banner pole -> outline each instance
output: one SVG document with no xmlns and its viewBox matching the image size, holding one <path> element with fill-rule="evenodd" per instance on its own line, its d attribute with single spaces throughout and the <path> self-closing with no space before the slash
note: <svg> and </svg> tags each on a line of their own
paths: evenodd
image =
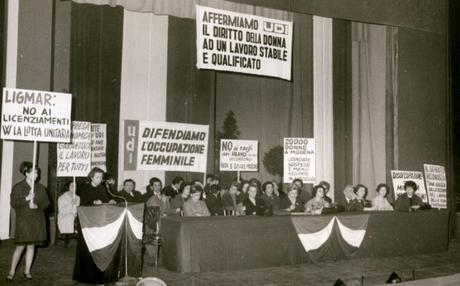
<svg viewBox="0 0 460 286">
<path fill-rule="evenodd" d="M 204 172 L 203 175 L 203 186 L 207 185 L 206 184 L 206 172 Z"/>
<path fill-rule="evenodd" d="M 74 187 L 73 198 L 75 201 L 77 188 L 76 182 L 76 178 L 77 177 L 73 176 L 73 183 Z"/>
<path fill-rule="evenodd" d="M 239 184 L 240 180 L 240 171 L 237 171 L 237 181 Z"/>
<path fill-rule="evenodd" d="M 37 178 L 35 178 L 36 161 L 37 151 L 37 142 L 38 141 L 34 140 L 33 147 L 33 154 L 32 169 L 34 176 L 34 181 L 32 183 L 31 189 L 31 193 L 34 193 L 35 190 L 34 189 L 35 182 Z"/>
</svg>

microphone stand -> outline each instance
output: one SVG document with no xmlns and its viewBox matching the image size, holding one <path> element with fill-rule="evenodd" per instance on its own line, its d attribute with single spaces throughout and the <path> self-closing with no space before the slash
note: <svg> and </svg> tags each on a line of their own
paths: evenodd
<svg viewBox="0 0 460 286">
<path fill-rule="evenodd" d="M 115 284 L 116 285 L 122 286 L 135 285 L 138 281 L 138 279 L 134 277 L 130 277 L 128 273 L 128 224 L 128 220 L 127 216 L 125 216 L 124 221 L 124 225 L 125 233 L 124 237 L 125 243 L 125 257 L 124 261 L 125 267 L 125 273 L 123 277 L 118 280 Z M 110 191 L 110 187 L 108 185 L 107 189 L 109 194 L 113 197 L 118 198 L 124 201 L 125 207 L 125 208 L 126 213 L 128 209 L 128 203 L 126 198 L 114 194 Z"/>
</svg>

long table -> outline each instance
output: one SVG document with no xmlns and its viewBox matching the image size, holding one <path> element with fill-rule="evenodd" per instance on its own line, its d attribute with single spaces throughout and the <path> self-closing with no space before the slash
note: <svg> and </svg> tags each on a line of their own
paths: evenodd
<svg viewBox="0 0 460 286">
<path fill-rule="evenodd" d="M 163 238 L 162 253 L 162 260 L 165 267 L 170 270 L 181 272 L 197 272 L 247 269 L 279 266 L 306 263 L 312 262 L 299 240 L 289 215 L 268 217 L 251 216 L 191 217 L 169 217 L 162 219 L 162 234 Z M 358 251 L 354 258 L 369 257 L 402 256 L 446 251 L 448 247 L 448 211 L 428 210 L 409 213 L 389 212 L 369 212 L 369 219 L 365 237 Z M 328 256 L 331 260 L 341 258 L 340 254 L 332 254 Z M 341 213 L 328 216 L 350 216 L 355 215 L 350 213 Z"/>
</svg>

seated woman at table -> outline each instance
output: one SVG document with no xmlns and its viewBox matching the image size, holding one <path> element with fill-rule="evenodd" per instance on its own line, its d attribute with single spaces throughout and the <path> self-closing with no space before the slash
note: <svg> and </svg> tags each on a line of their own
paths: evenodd
<svg viewBox="0 0 460 286">
<path fill-rule="evenodd" d="M 241 192 L 239 197 L 239 201 L 237 202 L 242 203 L 248 196 L 248 191 L 250 183 L 247 181 L 243 180 L 241 183 Z"/>
<path fill-rule="evenodd" d="M 303 204 L 298 196 L 299 191 L 299 187 L 295 184 L 291 184 L 288 188 L 287 192 L 287 196 L 280 199 L 280 209 L 285 210 L 291 212 L 304 212 L 305 209 Z"/>
<path fill-rule="evenodd" d="M 179 211 L 183 210 L 183 204 L 189 199 L 190 195 L 190 190 L 192 185 L 189 183 L 184 183 L 179 190 L 179 195 L 171 199 L 170 204 L 171 209 L 179 210 Z"/>
<path fill-rule="evenodd" d="M 243 204 L 245 208 L 245 211 L 246 215 L 264 215 L 265 212 L 268 207 L 267 208 L 264 202 L 261 198 L 257 197 L 258 189 L 258 185 L 254 183 L 249 185 L 248 192 L 248 197 L 244 200 Z"/>
<path fill-rule="evenodd" d="M 371 207 L 371 203 L 370 201 L 366 199 L 368 192 L 368 188 L 362 184 L 359 184 L 354 187 L 355 198 L 354 207 L 355 212 L 356 211 L 362 211 L 367 210 Z"/>
<path fill-rule="evenodd" d="M 387 195 L 389 194 L 389 186 L 384 183 L 380 183 L 376 188 L 376 192 L 377 194 L 372 201 L 372 206 L 371 210 L 378 211 L 392 211 L 393 209 L 392 205 L 391 205 L 387 199 Z"/>
<path fill-rule="evenodd" d="M 200 200 L 201 195 L 203 191 L 203 189 L 198 185 L 192 185 L 190 191 L 190 199 L 189 199 L 185 202 L 183 206 L 183 210 L 184 216 L 210 216 L 210 213 L 204 201 Z"/>
<path fill-rule="evenodd" d="M 279 208 L 280 200 L 279 195 L 275 192 L 273 183 L 271 181 L 267 181 L 262 185 L 262 189 L 263 193 L 261 197 L 263 200 L 266 206 L 270 207 L 273 210 L 278 210 Z"/>
<path fill-rule="evenodd" d="M 403 212 L 409 212 L 413 211 L 418 210 L 423 203 L 422 199 L 414 193 L 419 189 L 417 185 L 414 181 L 410 180 L 405 182 L 404 187 L 405 193 L 399 196 L 398 197 L 395 203 L 395 210 Z"/>
<path fill-rule="evenodd" d="M 221 198 L 224 211 L 225 212 L 230 212 L 230 214 L 239 215 L 243 214 L 244 210 L 243 209 L 243 205 L 241 197 L 240 199 L 241 193 L 239 189 L 239 184 L 236 182 L 232 182 L 230 186 L 229 185 L 229 190 L 223 194 Z"/>
<path fill-rule="evenodd" d="M 321 214 L 323 208 L 327 208 L 331 206 L 330 205 L 325 199 L 325 191 L 323 186 L 321 185 L 317 185 L 313 187 L 313 193 L 312 191 L 313 198 L 308 201 L 305 205 L 305 212 L 317 215 Z"/>
</svg>

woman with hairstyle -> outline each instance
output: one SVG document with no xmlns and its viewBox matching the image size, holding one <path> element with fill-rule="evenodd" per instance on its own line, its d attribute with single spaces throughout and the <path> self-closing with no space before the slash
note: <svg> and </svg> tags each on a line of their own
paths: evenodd
<svg viewBox="0 0 460 286">
<path fill-rule="evenodd" d="M 392 205 L 388 202 L 387 197 L 389 193 L 389 187 L 386 183 L 381 183 L 376 187 L 376 191 L 377 195 L 372 201 L 372 210 L 377 211 L 392 211 L 393 209 Z"/>
<path fill-rule="evenodd" d="M 184 203 L 183 208 L 184 216 L 210 216 L 210 213 L 204 201 L 200 200 L 201 194 L 204 190 L 200 186 L 196 185 L 192 185 L 190 191 L 190 199 L 189 199 Z"/>
<path fill-rule="evenodd" d="M 80 204 L 80 197 L 75 194 L 75 182 L 70 181 L 65 184 L 64 189 L 64 193 L 59 197 L 58 202 L 58 225 L 59 231 L 64 237 L 65 244 L 67 245 L 69 240 L 69 235 L 73 235 L 75 231 L 74 227 L 75 223 L 75 219 L 77 215 L 77 208 Z"/>
<path fill-rule="evenodd" d="M 14 208 L 16 216 L 15 227 L 15 234 L 14 239 L 16 247 L 13 254 L 11 262 L 11 267 L 9 273 L 6 278 L 7 281 L 13 281 L 15 272 L 23 252 L 26 248 L 25 260 L 24 275 L 28 280 L 33 280 L 30 272 L 33 260 L 36 245 L 42 245 L 46 243 L 47 237 L 46 222 L 44 210 L 48 207 L 49 201 L 45 187 L 37 182 L 38 174 L 38 169 L 33 170 L 33 166 L 31 162 L 22 162 L 19 170 L 24 176 L 24 180 L 14 185 L 10 197 L 10 203 L 12 208 Z M 34 190 L 32 193 L 32 186 L 34 186 Z"/>
<path fill-rule="evenodd" d="M 410 180 L 406 181 L 404 185 L 404 189 L 406 192 L 398 197 L 395 203 L 395 210 L 405 212 L 409 212 L 413 211 L 418 210 L 423 203 L 422 199 L 414 193 L 419 189 L 417 185 L 414 181 Z"/>
<path fill-rule="evenodd" d="M 179 191 L 179 195 L 171 199 L 170 204 L 171 209 L 179 210 L 178 211 L 179 213 L 182 209 L 184 203 L 186 202 L 190 195 L 190 190 L 192 185 L 189 183 L 184 183 L 181 187 Z"/>
<path fill-rule="evenodd" d="M 321 185 L 317 185 L 313 187 L 313 193 L 312 191 L 313 198 L 308 201 L 305 205 L 305 212 L 317 215 L 321 214 L 323 208 L 327 208 L 331 206 L 330 205 L 325 199 L 325 191 L 323 186 Z"/>
<path fill-rule="evenodd" d="M 362 184 L 359 184 L 354 187 L 355 198 L 354 207 L 355 212 L 356 211 L 362 211 L 367 210 L 371 207 L 371 203 L 370 201 L 366 199 L 368 192 L 368 188 Z"/>
<path fill-rule="evenodd" d="M 240 197 L 239 183 L 235 181 L 231 183 L 227 192 L 224 193 L 221 198 L 224 211 L 225 212 L 231 211 L 233 214 L 238 215 L 243 214 L 244 210 L 242 201 Z"/>
<path fill-rule="evenodd" d="M 245 208 L 245 211 L 246 215 L 264 215 L 266 208 L 264 201 L 261 198 L 257 197 L 258 191 L 258 187 L 256 183 L 253 183 L 249 185 L 248 192 L 248 197 L 244 200 L 243 204 Z"/>
<path fill-rule="evenodd" d="M 240 197 L 239 203 L 243 203 L 243 202 L 248 196 L 248 190 L 250 183 L 248 181 L 244 181 L 244 179 L 241 183 L 241 193 L 239 199 Z"/>
<path fill-rule="evenodd" d="M 287 192 L 287 196 L 280 199 L 280 209 L 282 209 L 291 212 L 304 212 L 305 209 L 303 204 L 298 196 L 299 191 L 300 191 L 299 187 L 295 184 L 293 182 L 288 188 Z"/>
<path fill-rule="evenodd" d="M 268 181 L 264 183 L 262 187 L 263 193 L 261 197 L 267 207 L 271 208 L 273 210 L 277 210 L 279 209 L 280 199 L 278 195 L 274 192 L 274 186 L 272 182 Z"/>
<path fill-rule="evenodd" d="M 332 199 L 328 196 L 327 195 L 330 190 L 330 183 L 326 181 L 322 181 L 318 184 L 321 185 L 323 187 L 324 191 L 324 198 L 331 206 L 332 204 Z"/>
<path fill-rule="evenodd" d="M 77 236 L 76 256 L 73 275 L 73 279 L 82 283 L 97 284 L 107 283 L 116 281 L 118 278 L 118 262 L 115 258 L 105 271 L 100 271 L 94 262 L 89 251 L 82 233 L 80 225 Z M 98 167 L 94 167 L 88 175 L 88 182 L 81 186 L 80 191 L 80 206 L 96 206 L 105 203 L 115 204 L 116 202 L 112 200 L 107 192 L 107 188 L 102 184 L 104 171 Z"/>
</svg>

